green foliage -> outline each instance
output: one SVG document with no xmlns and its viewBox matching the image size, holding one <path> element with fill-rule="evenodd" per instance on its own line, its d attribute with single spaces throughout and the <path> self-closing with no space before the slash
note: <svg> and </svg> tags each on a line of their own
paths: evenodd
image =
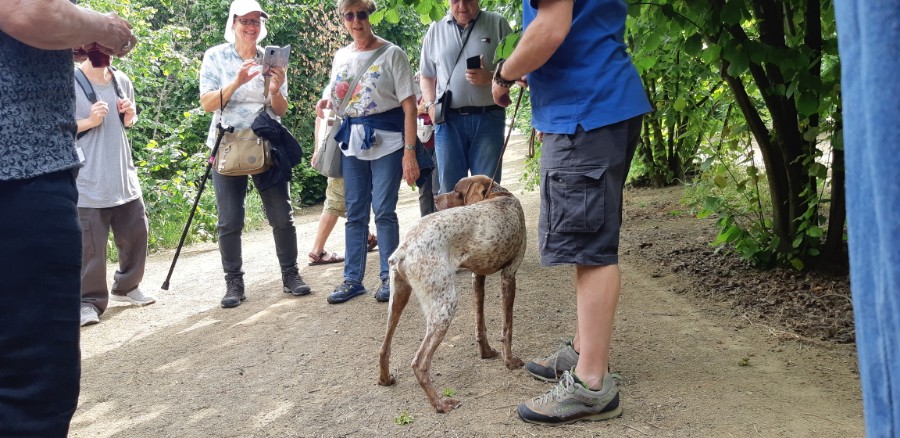
<svg viewBox="0 0 900 438">
<path fill-rule="evenodd" d="M 758 266 L 783 265 L 805 270 L 818 257 L 825 238 L 839 239 L 843 236 L 824 236 L 826 217 L 819 212 L 828 198 L 824 190 L 843 190 L 830 184 L 831 173 L 842 169 L 829 169 L 829 160 L 824 159 L 823 139 L 836 139 L 835 146 L 840 150 L 839 63 L 831 2 L 801 2 L 795 0 L 779 3 L 751 0 L 715 0 L 708 2 L 664 0 L 651 3 L 637 2 L 630 9 L 629 35 L 635 61 L 657 110 L 646 117 L 637 159 L 644 165 L 643 180 L 655 185 L 669 184 L 677 180 L 690 181 L 699 176 L 697 185 L 715 193 L 695 200 L 702 213 L 719 215 L 720 233 L 714 244 L 729 245 Z M 733 155 L 747 157 L 753 143 L 756 161 L 734 161 Z M 725 190 L 741 195 L 734 199 L 724 195 Z"/>
<path fill-rule="evenodd" d="M 693 208 L 698 219 L 717 215 L 718 236 L 711 244 L 721 249 L 730 248 L 757 267 L 773 267 L 778 257 L 777 242 L 773 237 L 771 220 L 767 218 L 771 213 L 771 204 L 766 194 L 768 186 L 754 162 L 755 152 L 747 132 L 743 130 L 743 141 L 735 140 L 725 148 L 723 143 L 715 147 L 701 147 L 700 157 L 705 157 L 701 165 L 702 173 L 688 186 L 683 202 Z"/>
<path fill-rule="evenodd" d="M 407 410 L 403 410 L 394 420 L 395 424 L 400 425 L 404 425 L 413 424 L 414 418 Z"/>
</svg>

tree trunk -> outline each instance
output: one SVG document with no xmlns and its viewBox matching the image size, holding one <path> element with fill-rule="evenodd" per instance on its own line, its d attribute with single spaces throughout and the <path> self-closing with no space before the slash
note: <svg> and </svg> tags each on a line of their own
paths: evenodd
<svg viewBox="0 0 900 438">
<path fill-rule="evenodd" d="M 832 167 L 831 198 L 826 239 L 821 251 L 821 256 L 823 263 L 831 267 L 846 269 L 849 263 L 848 255 L 844 251 L 844 243 L 843 239 L 846 216 L 845 162 L 843 149 L 832 145 Z M 842 123 L 838 122 L 835 128 L 835 132 L 842 132 Z"/>
</svg>

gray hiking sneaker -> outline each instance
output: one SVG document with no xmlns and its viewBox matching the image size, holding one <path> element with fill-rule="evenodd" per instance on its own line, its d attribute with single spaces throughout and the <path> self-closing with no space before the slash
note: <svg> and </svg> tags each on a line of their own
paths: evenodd
<svg viewBox="0 0 900 438">
<path fill-rule="evenodd" d="M 136 288 L 125 295 L 110 294 L 110 301 L 126 302 L 140 306 L 143 306 L 155 303 L 156 301 L 155 297 L 143 293 L 139 288 Z"/>
<path fill-rule="evenodd" d="M 559 349 L 555 352 L 544 358 L 535 359 L 525 364 L 525 370 L 537 379 L 550 382 L 558 382 L 563 373 L 573 368 L 577 363 L 579 355 L 574 349 L 571 338 L 563 338 Z"/>
<path fill-rule="evenodd" d="M 549 425 L 561 425 L 583 420 L 605 420 L 621 416 L 622 410 L 619 401 L 619 393 L 616 381 L 612 375 L 608 373 L 603 380 L 603 387 L 597 391 L 590 390 L 578 380 L 573 371 L 565 371 L 555 387 L 543 395 L 526 402 L 520 404 L 517 409 L 518 414 L 522 420 L 531 423 Z"/>
</svg>

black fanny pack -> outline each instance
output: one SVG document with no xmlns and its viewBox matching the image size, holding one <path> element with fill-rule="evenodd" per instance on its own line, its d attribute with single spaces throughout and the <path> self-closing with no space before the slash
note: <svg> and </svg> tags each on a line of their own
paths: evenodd
<svg viewBox="0 0 900 438">
<path fill-rule="evenodd" d="M 434 119 L 433 122 L 435 124 L 441 124 L 445 122 L 448 114 L 451 110 L 452 93 L 451 90 L 447 89 L 440 98 L 435 105 Z"/>
</svg>

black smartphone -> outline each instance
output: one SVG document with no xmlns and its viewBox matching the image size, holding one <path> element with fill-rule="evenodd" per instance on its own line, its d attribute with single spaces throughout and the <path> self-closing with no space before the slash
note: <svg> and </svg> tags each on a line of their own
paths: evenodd
<svg viewBox="0 0 900 438">
<path fill-rule="evenodd" d="M 478 55 L 467 58 L 466 63 L 467 69 L 477 69 L 481 68 L 481 55 Z"/>
</svg>

